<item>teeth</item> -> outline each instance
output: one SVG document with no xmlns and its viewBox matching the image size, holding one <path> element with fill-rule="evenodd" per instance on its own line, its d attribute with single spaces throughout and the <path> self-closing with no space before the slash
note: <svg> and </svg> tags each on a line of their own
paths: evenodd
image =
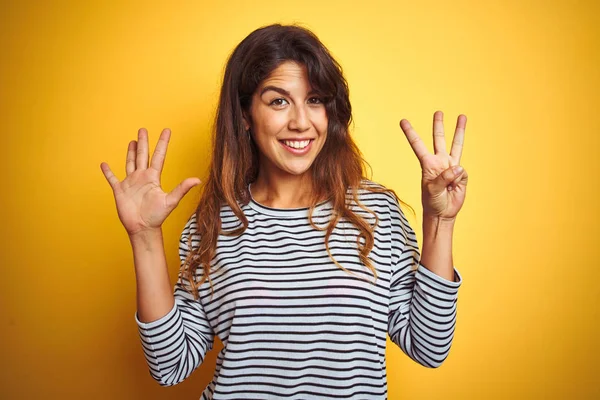
<svg viewBox="0 0 600 400">
<path fill-rule="evenodd" d="M 310 142 L 310 140 L 300 141 L 294 141 L 284 140 L 284 142 L 287 146 L 292 147 L 297 149 L 301 149 L 306 147 Z"/>
</svg>

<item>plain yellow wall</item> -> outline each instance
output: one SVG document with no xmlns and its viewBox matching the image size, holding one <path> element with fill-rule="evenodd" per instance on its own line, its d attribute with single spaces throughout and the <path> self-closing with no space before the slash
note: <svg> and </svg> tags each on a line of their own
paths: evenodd
<svg viewBox="0 0 600 400">
<path fill-rule="evenodd" d="M 600 36 L 598 2 L 516 1 L 306 1 L 282 2 L 256 0 L 248 2 L 82 2 L 76 1 L 2 2 L 0 13 L 0 87 L 2 202 L 0 398 L 7 399 L 196 399 L 211 378 L 219 343 L 199 370 L 179 386 L 161 389 L 149 376 L 135 326 L 135 282 L 130 245 L 117 216 L 112 194 L 98 165 L 105 160 L 122 180 L 127 144 L 142 126 L 149 130 L 152 149 L 162 128 L 171 127 L 172 137 L 162 182 L 168 191 L 189 175 L 201 177 L 206 173 L 210 127 L 225 59 L 236 44 L 257 27 L 275 22 L 300 22 L 318 35 L 342 64 L 349 83 L 355 119 L 354 136 L 373 168 L 373 179 L 393 188 L 418 211 L 416 220 L 409 216 L 421 243 L 420 166 L 397 123 L 407 117 L 432 150 L 432 116 L 438 108 L 445 113 L 447 144 L 451 142 L 458 114 L 468 117 L 462 164 L 470 176 L 465 205 L 459 214 L 454 237 L 454 262 L 465 279 L 459 293 L 457 330 L 450 356 L 439 370 L 419 367 L 388 340 L 389 399 L 474 399 L 591 398 L 600 395 L 598 307 L 600 274 L 598 193 L 600 137 L 598 125 Z M 183 224 L 194 208 L 199 193 L 193 190 L 163 225 L 172 282 L 178 268 L 177 243 Z"/>
</svg>

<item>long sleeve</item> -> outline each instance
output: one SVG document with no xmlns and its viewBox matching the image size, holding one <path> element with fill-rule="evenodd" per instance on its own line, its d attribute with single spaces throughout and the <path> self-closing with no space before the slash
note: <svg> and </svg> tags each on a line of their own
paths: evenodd
<svg viewBox="0 0 600 400">
<path fill-rule="evenodd" d="M 463 281 L 459 273 L 454 267 L 455 282 L 450 281 L 432 272 L 420 263 L 420 254 L 415 234 L 397 203 L 392 209 L 392 276 L 390 284 L 390 297 L 388 321 L 388 333 L 392 341 L 396 344 L 412 359 L 425 367 L 438 368 L 448 356 L 453 339 L 456 321 L 458 289 Z"/>
<path fill-rule="evenodd" d="M 212 349 L 214 342 L 214 334 L 202 305 L 199 301 L 195 300 L 191 294 L 186 291 L 180 280 L 181 273 L 174 287 L 175 305 L 166 315 L 155 321 L 144 323 L 139 320 L 136 311 L 135 316 L 145 357 L 152 377 L 162 386 L 171 386 L 181 382 L 189 376 L 203 361 L 208 350 Z M 189 236 L 193 235 L 192 239 L 197 240 L 197 235 L 194 235 L 196 224 L 195 214 L 191 216 L 183 230 L 179 245 L 179 254 L 182 264 L 190 250 L 187 243 Z M 189 285 L 186 280 L 184 284 Z"/>
</svg>

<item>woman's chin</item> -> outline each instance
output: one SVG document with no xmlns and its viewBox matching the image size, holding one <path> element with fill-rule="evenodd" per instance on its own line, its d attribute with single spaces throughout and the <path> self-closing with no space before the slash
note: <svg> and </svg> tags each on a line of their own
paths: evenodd
<svg viewBox="0 0 600 400">
<path fill-rule="evenodd" d="M 290 165 L 286 165 L 284 169 L 283 170 L 289 174 L 292 175 L 297 176 L 302 175 L 309 171 L 312 164 L 313 163 L 309 164 L 304 163 L 302 164 Z"/>
</svg>

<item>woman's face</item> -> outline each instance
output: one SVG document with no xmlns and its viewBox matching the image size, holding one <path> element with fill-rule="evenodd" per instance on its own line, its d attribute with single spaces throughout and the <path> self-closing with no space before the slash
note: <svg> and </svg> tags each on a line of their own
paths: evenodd
<svg viewBox="0 0 600 400">
<path fill-rule="evenodd" d="M 313 92 L 304 65 L 286 61 L 279 65 L 258 87 L 253 96 L 250 109 L 251 117 L 251 126 L 246 121 L 246 129 L 251 128 L 253 138 L 259 150 L 260 173 L 270 177 L 277 175 L 299 175 L 308 171 L 325 143 L 327 132 L 328 120 L 325 107 L 320 96 Z"/>
</svg>

